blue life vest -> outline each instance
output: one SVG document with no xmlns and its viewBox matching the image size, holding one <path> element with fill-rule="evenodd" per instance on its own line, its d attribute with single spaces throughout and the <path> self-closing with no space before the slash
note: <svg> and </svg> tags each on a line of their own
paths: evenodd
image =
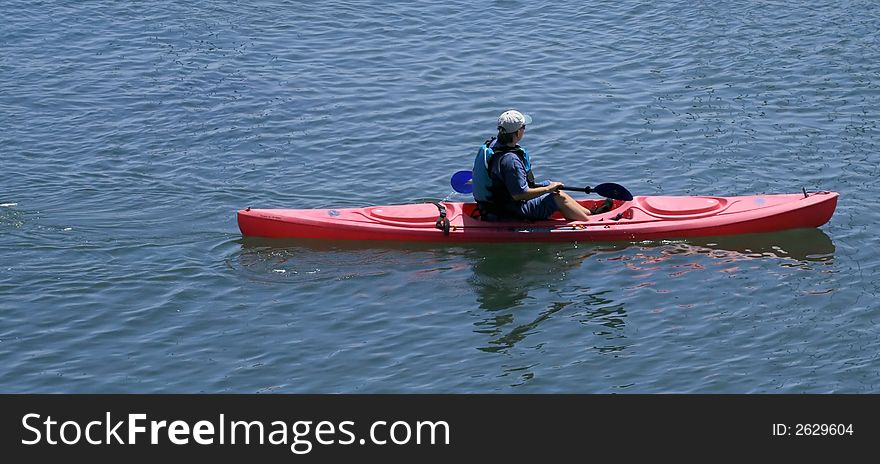
<svg viewBox="0 0 880 464">
<path fill-rule="evenodd" d="M 494 178 L 491 173 L 493 168 L 499 161 L 502 155 L 509 152 L 514 152 L 523 163 L 527 176 L 527 181 L 529 188 L 535 187 L 534 176 L 531 169 L 530 159 L 526 150 L 518 145 L 512 147 L 496 144 L 494 137 L 485 142 L 479 149 L 475 159 L 473 170 L 473 195 L 478 204 L 486 210 L 494 210 L 496 206 L 513 201 L 513 200 L 502 179 Z"/>
</svg>

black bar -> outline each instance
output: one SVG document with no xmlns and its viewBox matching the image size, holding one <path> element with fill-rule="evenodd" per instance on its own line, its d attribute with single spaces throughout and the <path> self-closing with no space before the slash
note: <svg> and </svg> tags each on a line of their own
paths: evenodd
<svg viewBox="0 0 880 464">
<path fill-rule="evenodd" d="M 272 462 L 372 462 L 485 461 L 530 462 L 578 462 L 604 457 L 621 459 L 640 455 L 681 459 L 753 458 L 763 461 L 769 458 L 815 457 L 817 452 L 829 452 L 838 459 L 872 452 L 879 437 L 880 395 L 474 395 L 0 395 L 0 448 L 19 462 L 37 462 L 60 459 L 76 463 L 78 458 L 99 462 L 133 458 L 212 459 Z M 128 424 L 145 427 L 130 445 Z M 238 422 L 236 444 L 231 444 L 231 423 Z M 173 444 L 168 431 L 176 420 L 174 438 L 187 444 Z M 422 443 L 414 443 L 420 422 Z M 129 415 L 144 414 L 142 418 L 129 422 Z M 62 444 L 61 428 L 66 440 L 77 444 Z M 242 443 L 249 431 L 250 445 Z M 157 444 L 150 444 L 155 429 Z M 296 452 L 290 447 L 297 441 Z"/>
</svg>

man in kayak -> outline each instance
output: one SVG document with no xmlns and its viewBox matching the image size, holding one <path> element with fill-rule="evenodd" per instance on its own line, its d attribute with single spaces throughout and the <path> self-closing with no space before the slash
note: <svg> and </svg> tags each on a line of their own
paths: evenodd
<svg viewBox="0 0 880 464">
<path fill-rule="evenodd" d="M 545 220 L 558 210 L 568 220 L 586 221 L 591 213 L 589 209 L 583 207 L 567 194 L 559 190 L 564 184 L 547 180 L 540 183 L 535 183 L 528 152 L 518 144 L 524 136 L 527 124 L 531 123 L 531 117 L 515 110 L 510 110 L 501 114 L 497 119 L 498 135 L 489 140 L 481 146 L 475 160 L 473 171 L 473 194 L 480 210 L 481 218 L 488 220 L 509 219 Z"/>
</svg>

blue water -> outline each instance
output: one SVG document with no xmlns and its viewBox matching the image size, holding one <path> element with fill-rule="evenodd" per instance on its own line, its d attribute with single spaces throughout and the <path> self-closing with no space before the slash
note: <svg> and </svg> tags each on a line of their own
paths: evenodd
<svg viewBox="0 0 880 464">
<path fill-rule="evenodd" d="M 5 1 L 0 33 L 0 392 L 365 392 L 874 393 L 880 386 L 878 190 L 880 129 L 880 6 L 875 2 L 575 2 L 201 2 Z M 821 229 L 739 237 L 639 242 L 451 246 L 242 239 L 235 221 L 235 210 L 249 206 L 312 208 L 407 203 L 429 199 L 463 200 L 448 185 L 452 172 L 470 167 L 477 145 L 493 134 L 496 116 L 512 107 L 534 116 L 525 139 L 538 177 L 585 185 L 616 181 L 638 195 L 730 195 L 830 190 L 842 193 L 836 215 Z"/>
</svg>

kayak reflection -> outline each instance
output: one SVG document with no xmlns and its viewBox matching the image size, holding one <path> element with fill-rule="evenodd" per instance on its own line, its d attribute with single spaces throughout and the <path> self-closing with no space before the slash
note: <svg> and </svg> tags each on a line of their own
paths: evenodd
<svg viewBox="0 0 880 464">
<path fill-rule="evenodd" d="M 717 270 L 730 273 L 739 261 L 769 259 L 780 266 L 809 268 L 818 264 L 827 264 L 833 260 L 835 248 L 829 236 L 820 229 L 796 229 L 776 233 L 632 243 L 610 242 L 583 244 L 579 246 L 546 244 L 542 246 L 513 245 L 474 247 L 468 255 L 472 260 L 473 277 L 469 280 L 475 291 L 480 308 L 490 313 L 476 323 L 477 331 L 493 338 L 482 351 L 505 351 L 535 332 L 541 324 L 563 309 L 581 323 L 592 327 L 594 332 L 606 336 L 605 344 L 594 347 L 601 351 L 618 351 L 625 348 L 623 327 L 627 316 L 624 303 L 615 300 L 621 291 L 619 279 L 601 280 L 599 275 L 615 276 L 619 271 L 609 267 L 609 261 L 622 262 L 629 268 L 641 266 L 664 276 L 682 275 L 695 270 Z M 681 265 L 681 257 L 694 256 L 687 264 Z M 676 262 L 664 269 L 662 263 L 673 258 Z M 596 260 L 588 265 L 584 262 L 595 256 Z M 714 262 L 720 266 L 703 265 Z"/>
<path fill-rule="evenodd" d="M 739 260 L 744 259 L 778 258 L 781 266 L 808 266 L 815 263 L 832 261 L 834 257 L 835 247 L 830 237 L 817 227 L 810 229 L 797 229 L 772 233 L 700 238 L 676 241 L 644 242 L 643 246 L 661 246 L 669 254 L 703 254 L 714 258 Z"/>
<path fill-rule="evenodd" d="M 528 262 L 536 261 L 557 266 L 561 269 L 566 268 L 566 260 L 554 252 L 548 254 L 545 250 L 568 250 L 577 248 L 577 243 L 545 243 L 471 244 L 434 242 L 352 241 L 336 241 L 292 238 L 288 239 L 276 239 L 253 237 L 242 237 L 239 241 L 244 251 L 300 247 L 319 252 L 335 252 L 376 250 L 389 251 L 398 250 L 402 252 L 435 251 L 447 256 L 463 250 L 465 255 L 478 258 L 473 261 L 477 271 L 484 269 L 490 274 L 505 268 L 512 271 L 529 266 Z M 637 242 L 583 242 L 578 245 L 584 250 L 598 247 L 604 250 L 624 250 L 633 246 L 646 247 L 667 246 L 671 244 L 679 244 L 686 248 L 690 247 L 697 253 L 713 250 L 719 251 L 719 256 L 726 253 L 746 258 L 777 257 L 806 262 L 825 261 L 833 259 L 835 247 L 830 237 L 821 228 L 803 228 L 777 232 L 680 239 L 652 240 Z M 490 261 L 481 261 L 480 256 L 492 256 Z M 503 253 L 486 253 L 492 250 L 503 250 Z"/>
<path fill-rule="evenodd" d="M 382 285 L 406 289 L 419 307 L 459 309 L 470 313 L 474 331 L 483 339 L 474 347 L 484 352 L 507 353 L 514 349 L 538 349 L 546 343 L 566 343 L 599 352 L 623 352 L 632 342 L 627 338 L 628 306 L 643 285 L 670 285 L 677 276 L 697 282 L 706 281 L 701 272 L 750 273 L 776 267 L 809 269 L 833 264 L 835 247 L 830 237 L 818 228 L 762 234 L 638 242 L 478 244 L 460 245 L 247 238 L 241 239 L 242 251 L 230 265 L 255 280 L 286 283 L 326 281 L 333 285 L 374 287 L 372 279 L 384 279 Z M 530 372 L 527 366 L 509 366 L 510 374 L 522 377 Z M 642 281 L 632 282 L 633 270 L 638 271 Z M 425 292 L 430 287 L 443 290 Z"/>
</svg>

